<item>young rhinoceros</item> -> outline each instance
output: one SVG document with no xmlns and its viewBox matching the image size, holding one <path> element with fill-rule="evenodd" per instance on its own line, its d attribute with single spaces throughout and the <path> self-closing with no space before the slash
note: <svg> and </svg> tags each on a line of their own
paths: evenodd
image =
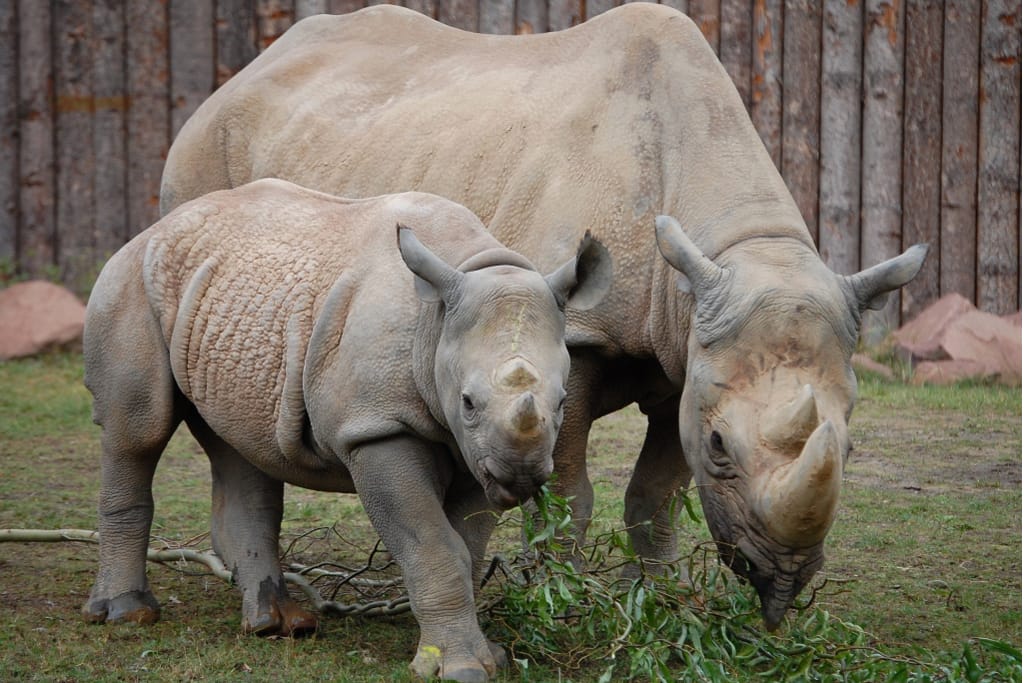
<svg viewBox="0 0 1024 683">
<path fill-rule="evenodd" d="M 320 490 L 358 493 L 375 528 L 403 571 L 422 641 L 412 666 L 418 673 L 467 680 L 484 680 L 504 658 L 501 648 L 485 639 L 476 619 L 473 591 L 496 515 L 478 513 L 512 507 L 532 495 L 552 472 L 552 451 L 561 419 L 570 359 L 564 342 L 565 306 L 591 307 L 610 286 L 611 266 L 603 246 L 587 237 L 574 258 L 544 278 L 524 258 L 502 246 L 467 208 L 433 195 L 412 193 L 357 200 L 340 199 L 275 180 L 261 180 L 234 190 L 212 193 L 182 206 L 120 249 L 103 269 L 89 300 L 84 338 L 85 382 L 94 396 L 94 421 L 103 427 L 99 573 L 83 613 L 90 621 L 154 622 L 160 609 L 145 579 L 145 558 L 153 509 L 151 483 L 160 454 L 182 419 L 210 457 L 213 474 L 212 542 L 242 590 L 244 630 L 287 634 L 316 627 L 315 618 L 289 598 L 277 560 L 283 482 Z"/>
</svg>

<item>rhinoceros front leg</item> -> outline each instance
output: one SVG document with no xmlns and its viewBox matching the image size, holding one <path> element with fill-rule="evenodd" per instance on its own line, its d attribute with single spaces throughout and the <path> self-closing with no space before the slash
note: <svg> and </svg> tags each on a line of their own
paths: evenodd
<svg viewBox="0 0 1024 683">
<path fill-rule="evenodd" d="M 478 623 L 474 602 L 473 559 L 465 540 L 452 525 L 442 503 L 447 482 L 442 482 L 442 473 L 451 468 L 444 462 L 450 457 L 435 446 L 410 437 L 395 437 L 364 445 L 353 453 L 349 469 L 361 500 L 374 527 L 402 569 L 412 609 L 420 627 L 420 643 L 410 667 L 419 675 L 427 678 L 435 676 L 458 681 L 485 681 L 495 673 L 498 662 Z"/>
<path fill-rule="evenodd" d="M 213 433 L 205 423 L 197 417 L 188 420 L 189 427 L 208 455 L 211 464 L 212 484 L 211 536 L 214 550 L 232 573 L 235 582 L 242 592 L 242 627 L 244 632 L 267 636 L 296 636 L 315 631 L 318 624 L 316 616 L 301 607 L 288 593 L 278 560 L 279 538 L 283 507 L 283 483 L 270 477 L 245 460 L 238 452 Z"/>
<path fill-rule="evenodd" d="M 677 536 L 675 526 L 679 488 L 687 484 L 692 476 L 685 461 L 678 433 L 678 412 L 679 398 L 677 397 L 647 410 L 648 426 L 645 439 L 626 492 L 624 518 L 634 551 L 642 558 L 662 562 L 672 562 L 678 559 Z"/>
</svg>

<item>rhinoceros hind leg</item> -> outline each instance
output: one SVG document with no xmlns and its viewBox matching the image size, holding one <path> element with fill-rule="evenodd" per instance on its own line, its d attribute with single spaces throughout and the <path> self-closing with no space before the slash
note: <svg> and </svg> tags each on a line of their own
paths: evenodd
<svg viewBox="0 0 1024 683">
<path fill-rule="evenodd" d="M 315 615 L 300 606 L 288 593 L 278 559 L 279 549 L 278 544 L 283 506 L 283 483 L 263 473 L 223 440 L 196 414 L 187 418 L 188 426 L 209 457 L 212 477 L 212 509 L 211 534 L 214 550 L 233 574 L 235 582 L 242 592 L 242 628 L 244 632 L 268 636 L 295 636 L 311 633 L 317 629 L 318 621 Z"/>
</svg>

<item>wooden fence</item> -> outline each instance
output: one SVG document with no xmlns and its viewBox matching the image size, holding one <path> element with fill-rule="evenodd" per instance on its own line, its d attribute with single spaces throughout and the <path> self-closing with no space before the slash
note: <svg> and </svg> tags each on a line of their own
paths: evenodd
<svg viewBox="0 0 1024 683">
<path fill-rule="evenodd" d="M 767 148 L 788 183 L 826 260 L 837 272 L 850 273 L 895 254 L 908 245 L 926 240 L 933 248 L 921 274 L 882 317 L 890 327 L 944 293 L 959 292 L 990 312 L 1007 313 L 1020 308 L 1021 4 L 1012 0 L 663 0 L 686 12 L 698 23 L 736 83 Z M 297 20 L 319 12 L 343 13 L 363 7 L 365 0 L 0 0 L 0 281 L 24 275 L 57 277 L 84 293 L 105 257 L 157 218 L 159 181 L 168 146 L 177 130 L 201 101 Z M 618 4 L 620 0 L 404 0 L 409 7 L 466 30 L 494 33 L 537 32 L 567 28 Z"/>
</svg>

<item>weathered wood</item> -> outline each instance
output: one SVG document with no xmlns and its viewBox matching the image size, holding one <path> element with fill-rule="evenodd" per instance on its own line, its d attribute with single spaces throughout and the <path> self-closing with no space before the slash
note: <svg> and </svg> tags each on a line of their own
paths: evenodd
<svg viewBox="0 0 1024 683">
<path fill-rule="evenodd" d="M 123 244 L 128 237 L 126 191 L 126 158 L 125 141 L 127 100 L 125 96 L 124 29 L 123 3 L 119 0 L 95 0 L 93 15 L 94 46 L 93 51 L 93 76 L 94 112 L 92 117 L 94 156 L 96 160 L 93 182 L 95 237 L 95 249 L 100 260 L 107 258 Z M 209 19 L 206 26 L 210 30 Z"/>
<path fill-rule="evenodd" d="M 721 0 L 720 11 L 720 31 L 719 54 L 720 60 L 732 79 L 745 105 L 749 112 L 751 91 L 752 27 L 752 6 L 749 0 Z"/>
<path fill-rule="evenodd" d="M 431 18 L 437 19 L 438 13 L 438 0 L 406 0 L 404 5 L 408 8 L 419 12 Z M 514 9 L 513 5 L 503 0 L 480 0 L 480 13 L 481 31 L 495 33 L 500 31 L 483 31 L 484 15 L 484 6 L 488 4 L 493 6 L 502 5 L 495 8 L 512 16 Z M 509 29 L 508 33 L 512 33 Z"/>
<path fill-rule="evenodd" d="M 259 51 L 263 51 L 287 30 L 295 22 L 293 0 L 256 0 L 257 32 L 257 42 Z"/>
<path fill-rule="evenodd" d="M 901 0 L 866 0 L 863 86 L 862 151 L 861 267 L 872 266 L 898 254 L 901 246 L 902 208 L 902 149 L 904 30 L 905 6 Z M 882 310 L 867 312 L 862 321 L 862 336 L 870 346 L 880 342 L 888 331 L 899 326 L 900 296 L 892 295 Z"/>
<path fill-rule="evenodd" d="M 584 0 L 549 0 L 549 6 L 548 27 L 550 31 L 563 30 L 579 24 L 583 21 L 584 14 L 583 9 Z"/>
<path fill-rule="evenodd" d="M 468 31 L 477 32 L 479 28 L 479 13 L 477 0 L 439 0 L 438 19 L 448 25 Z"/>
<path fill-rule="evenodd" d="M 956 292 L 974 302 L 976 294 L 975 280 L 978 100 L 978 78 L 980 5 L 978 0 L 945 0 L 943 64 L 942 127 L 941 227 L 939 256 L 940 264 L 940 294 Z"/>
<path fill-rule="evenodd" d="M 171 0 L 169 7 L 171 115 L 171 132 L 173 137 L 195 110 L 213 91 L 216 81 L 215 32 L 215 18 L 214 0 Z"/>
<path fill-rule="evenodd" d="M 826 263 L 838 273 L 849 274 L 859 270 L 861 103 L 862 6 L 860 0 L 825 0 L 823 8 L 821 120 L 821 160 L 819 184 L 819 250 Z"/>
<path fill-rule="evenodd" d="M 689 15 L 698 26 L 713 49 L 718 53 L 720 40 L 720 7 L 719 0 L 689 0 Z"/>
<path fill-rule="evenodd" d="M 517 0 L 516 7 L 515 30 L 517 34 L 535 34 L 547 31 L 548 21 L 547 4 L 546 0 Z"/>
<path fill-rule="evenodd" d="M 365 0 L 329 0 L 328 11 L 333 14 L 343 14 L 358 10 L 366 6 Z"/>
<path fill-rule="evenodd" d="M 687 15 L 689 8 L 688 0 L 658 0 L 659 4 L 671 7 Z"/>
<path fill-rule="evenodd" d="M 57 260 L 62 279 L 78 292 L 88 287 L 88 273 L 95 256 L 93 181 L 95 162 L 93 153 L 92 112 L 94 105 L 92 93 L 92 4 L 73 0 L 55 0 L 52 5 L 54 30 L 57 41 L 54 60 L 55 115 Z"/>
<path fill-rule="evenodd" d="M 19 150 L 20 177 L 19 184 L 20 231 L 19 236 L 19 259 L 22 272 L 31 276 L 42 276 L 55 265 L 54 160 L 53 135 L 53 97 L 51 75 L 51 12 L 49 3 L 32 0 L 18 0 L 19 47 L 18 60 L 19 75 L 18 100 L 20 145 Z"/>
<path fill-rule="evenodd" d="M 328 13 L 329 9 L 329 4 L 328 0 L 295 0 L 294 12 L 296 21 L 315 15 Z"/>
<path fill-rule="evenodd" d="M 18 187 L 18 122 L 17 105 L 18 101 L 17 26 L 16 5 L 12 2 L 0 3 L 0 286 L 5 275 L 10 273 L 17 263 Z"/>
<path fill-rule="evenodd" d="M 903 202 L 902 249 L 921 242 L 930 244 L 930 253 L 918 275 L 902 291 L 901 318 L 904 322 L 916 316 L 925 306 L 939 297 L 939 262 L 941 154 L 942 49 L 943 15 L 942 6 L 930 0 L 909 0 L 906 7 L 904 141 L 903 150 Z"/>
<path fill-rule="evenodd" d="M 585 4 L 584 10 L 586 19 L 589 19 L 613 8 L 619 4 L 616 0 L 585 0 L 584 4 Z"/>
<path fill-rule="evenodd" d="M 984 0 L 982 17 L 979 130 L 978 147 L 978 229 L 977 304 L 982 310 L 1005 315 L 1019 309 L 1020 223 L 1021 63 L 1021 5 L 1019 0 Z"/>
<path fill-rule="evenodd" d="M 821 60 L 820 52 L 821 36 L 821 6 L 819 0 L 786 0 L 784 12 L 785 38 L 783 42 L 783 89 L 781 157 L 781 171 L 813 238 L 818 241 L 819 156 Z"/>
<path fill-rule="evenodd" d="M 127 33 L 127 83 L 130 105 L 128 117 L 128 223 L 130 234 L 134 235 L 146 228 L 158 218 L 160 178 L 170 139 L 168 110 L 169 104 L 169 84 L 166 4 L 160 0 L 134 0 L 126 5 L 126 24 L 132 28 Z"/>
<path fill-rule="evenodd" d="M 753 11 L 753 36 L 750 83 L 750 106 L 751 118 L 769 154 L 777 168 L 781 168 L 782 102 L 782 68 L 784 39 L 783 32 L 783 0 L 755 0 Z"/>
<path fill-rule="evenodd" d="M 685 14 L 689 13 L 689 4 L 688 0 L 659 0 L 659 4 L 672 7 Z"/>
<path fill-rule="evenodd" d="M 515 33 L 515 5 L 505 0 L 480 0 L 480 8 L 479 29 L 481 33 L 507 35 Z"/>
<path fill-rule="evenodd" d="M 216 0 L 216 44 L 217 58 L 216 83 L 218 87 L 224 83 L 251 61 L 257 54 L 256 19 L 250 0 Z"/>
</svg>

